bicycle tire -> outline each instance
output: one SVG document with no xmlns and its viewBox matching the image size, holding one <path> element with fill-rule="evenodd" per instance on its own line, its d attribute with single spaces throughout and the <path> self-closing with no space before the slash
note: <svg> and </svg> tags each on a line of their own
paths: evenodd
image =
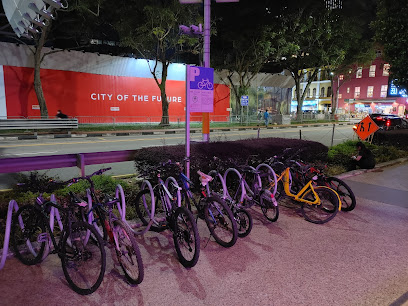
<svg viewBox="0 0 408 306">
<path fill-rule="evenodd" d="M 63 272 L 66 279 L 70 287 L 79 294 L 86 295 L 93 293 L 100 285 L 104 276 L 106 265 L 106 255 L 102 238 L 98 233 L 95 228 L 88 223 L 80 221 L 72 224 L 70 232 L 66 232 L 62 241 L 60 254 Z"/>
<path fill-rule="evenodd" d="M 237 225 L 231 210 L 225 202 L 218 197 L 214 196 L 210 196 L 202 200 L 206 202 L 204 209 L 204 218 L 208 228 L 212 236 L 213 236 L 217 243 L 224 247 L 232 247 L 236 243 L 238 236 L 238 232 Z"/>
<path fill-rule="evenodd" d="M 239 209 L 234 212 L 233 211 L 234 218 L 237 224 L 238 237 L 242 238 L 248 236 L 252 229 L 253 225 L 253 221 L 252 216 L 247 210 L 243 209 Z"/>
<path fill-rule="evenodd" d="M 200 237 L 198 231 L 197 225 L 191 212 L 185 207 L 181 206 L 176 209 L 173 216 L 172 228 L 173 234 L 173 238 L 176 251 L 178 258 L 180 262 L 184 267 L 189 268 L 194 267 L 198 261 L 200 253 Z"/>
<path fill-rule="evenodd" d="M 279 206 L 277 205 L 276 198 L 274 202 L 273 199 L 274 196 L 271 191 L 267 190 L 262 190 L 260 194 L 260 202 L 261 210 L 263 214 L 269 221 L 274 222 L 278 220 L 279 214 Z"/>
<path fill-rule="evenodd" d="M 11 239 L 14 252 L 17 258 L 25 265 L 34 265 L 40 262 L 43 256 L 46 244 L 46 240 L 44 238 L 44 234 L 46 234 L 46 228 L 43 217 L 39 211 L 33 205 L 26 205 L 19 208 L 16 214 L 13 216 L 11 230 Z M 24 225 L 24 229 L 20 228 L 20 224 Z M 40 238 L 42 234 L 42 238 Z"/>
<path fill-rule="evenodd" d="M 329 185 L 328 187 L 332 188 L 333 190 L 337 192 L 341 200 L 341 210 L 344 211 L 351 211 L 355 208 L 356 204 L 356 199 L 354 194 L 351 188 L 342 180 L 338 178 L 334 177 L 330 177 L 326 178 L 326 180 Z"/>
<path fill-rule="evenodd" d="M 120 220 L 115 220 L 114 225 L 113 233 L 117 236 L 117 241 L 119 249 L 115 248 L 118 260 L 128 282 L 132 284 L 139 284 L 143 281 L 144 277 L 144 268 L 141 254 L 133 232 L 124 222 Z"/>
<path fill-rule="evenodd" d="M 302 203 L 301 208 L 302 214 L 304 218 L 308 221 L 312 223 L 318 224 L 322 224 L 327 222 L 333 219 L 336 215 L 338 211 L 339 206 L 339 202 L 337 194 L 331 189 L 325 186 L 317 186 L 313 187 L 320 200 L 320 204 L 314 204 Z M 311 190 L 307 190 L 303 198 L 312 201 L 316 200 Z"/>
</svg>

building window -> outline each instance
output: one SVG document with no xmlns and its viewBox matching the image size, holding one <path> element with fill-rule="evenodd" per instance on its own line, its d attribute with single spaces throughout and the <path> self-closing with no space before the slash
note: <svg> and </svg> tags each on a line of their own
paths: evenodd
<svg viewBox="0 0 408 306">
<path fill-rule="evenodd" d="M 327 92 L 327 97 L 331 97 L 332 92 L 332 88 L 330 87 L 328 87 Z"/>
<path fill-rule="evenodd" d="M 345 92 L 350 93 L 350 87 L 347 87 L 347 91 Z"/>
<path fill-rule="evenodd" d="M 316 98 L 316 88 L 313 88 L 312 94 L 314 98 L 315 96 Z"/>
<path fill-rule="evenodd" d="M 338 95 L 339 100 L 340 99 L 342 98 L 342 94 L 340 92 Z"/>
<path fill-rule="evenodd" d="M 374 86 L 368 86 L 367 89 L 367 98 L 372 98 L 373 96 Z"/>
<path fill-rule="evenodd" d="M 339 76 L 339 80 L 343 80 L 344 79 L 344 75 L 343 74 Z"/>
<path fill-rule="evenodd" d="M 356 74 L 356 78 L 362 78 L 362 67 L 358 67 Z"/>
<path fill-rule="evenodd" d="M 382 51 L 380 50 L 376 50 L 376 57 L 381 57 L 382 55 Z"/>
<path fill-rule="evenodd" d="M 320 97 L 324 97 L 325 95 L 325 87 L 322 87 L 321 90 Z"/>
<path fill-rule="evenodd" d="M 310 97 L 310 88 L 308 88 L 307 91 L 307 97 Z"/>
<path fill-rule="evenodd" d="M 369 71 L 369 77 L 375 77 L 375 75 L 376 65 L 371 65 Z"/>
<path fill-rule="evenodd" d="M 389 76 L 389 72 L 390 66 L 389 64 L 384 64 L 383 69 L 383 76 Z"/>
<path fill-rule="evenodd" d="M 360 98 L 360 87 L 355 87 L 354 99 L 355 98 Z"/>
<path fill-rule="evenodd" d="M 383 85 L 382 84 L 381 89 L 380 97 L 384 98 L 387 97 L 388 85 Z"/>
</svg>

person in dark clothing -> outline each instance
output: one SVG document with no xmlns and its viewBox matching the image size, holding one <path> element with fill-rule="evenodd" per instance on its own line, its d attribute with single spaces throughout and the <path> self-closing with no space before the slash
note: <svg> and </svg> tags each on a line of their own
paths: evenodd
<svg viewBox="0 0 408 306">
<path fill-rule="evenodd" d="M 56 116 L 58 118 L 63 119 L 67 119 L 68 117 L 67 115 L 62 113 L 61 110 L 58 110 Z"/>
<path fill-rule="evenodd" d="M 351 166 L 349 170 L 355 170 L 357 166 L 362 169 L 371 169 L 375 167 L 375 159 L 373 153 L 367 148 L 365 146 L 362 142 L 357 142 L 356 146 L 358 150 L 358 152 L 356 156 L 352 156 L 352 161 Z"/>
</svg>

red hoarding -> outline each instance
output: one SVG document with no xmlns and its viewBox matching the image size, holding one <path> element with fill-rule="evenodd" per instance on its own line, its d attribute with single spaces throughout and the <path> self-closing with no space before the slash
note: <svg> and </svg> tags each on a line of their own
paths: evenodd
<svg viewBox="0 0 408 306">
<path fill-rule="evenodd" d="M 111 122 L 113 116 L 116 122 L 144 122 L 148 121 L 159 122 L 162 114 L 162 107 L 160 91 L 154 79 L 91 74 L 78 72 L 42 69 L 41 74 L 42 85 L 50 117 L 54 116 L 59 108 L 66 115 L 78 117 L 82 122 Z M 19 116 L 28 117 L 40 116 L 40 113 L 33 85 L 33 68 L 3 66 L 7 111 L 9 117 Z M 185 112 L 185 81 L 167 80 L 166 85 L 166 91 L 169 102 L 169 111 L 170 121 L 184 120 Z M 224 121 L 230 113 L 226 110 L 229 106 L 229 89 L 226 85 L 215 84 L 214 92 L 214 115 L 217 121 Z"/>
</svg>

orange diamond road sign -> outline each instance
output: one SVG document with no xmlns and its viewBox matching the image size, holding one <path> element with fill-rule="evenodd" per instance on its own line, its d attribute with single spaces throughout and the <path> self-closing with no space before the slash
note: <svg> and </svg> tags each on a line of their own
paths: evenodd
<svg viewBox="0 0 408 306">
<path fill-rule="evenodd" d="M 357 134 L 362 141 L 363 139 L 363 141 L 373 133 L 379 129 L 379 128 L 376 124 L 372 119 L 371 117 L 367 116 L 354 127 L 354 129 Z"/>
</svg>

